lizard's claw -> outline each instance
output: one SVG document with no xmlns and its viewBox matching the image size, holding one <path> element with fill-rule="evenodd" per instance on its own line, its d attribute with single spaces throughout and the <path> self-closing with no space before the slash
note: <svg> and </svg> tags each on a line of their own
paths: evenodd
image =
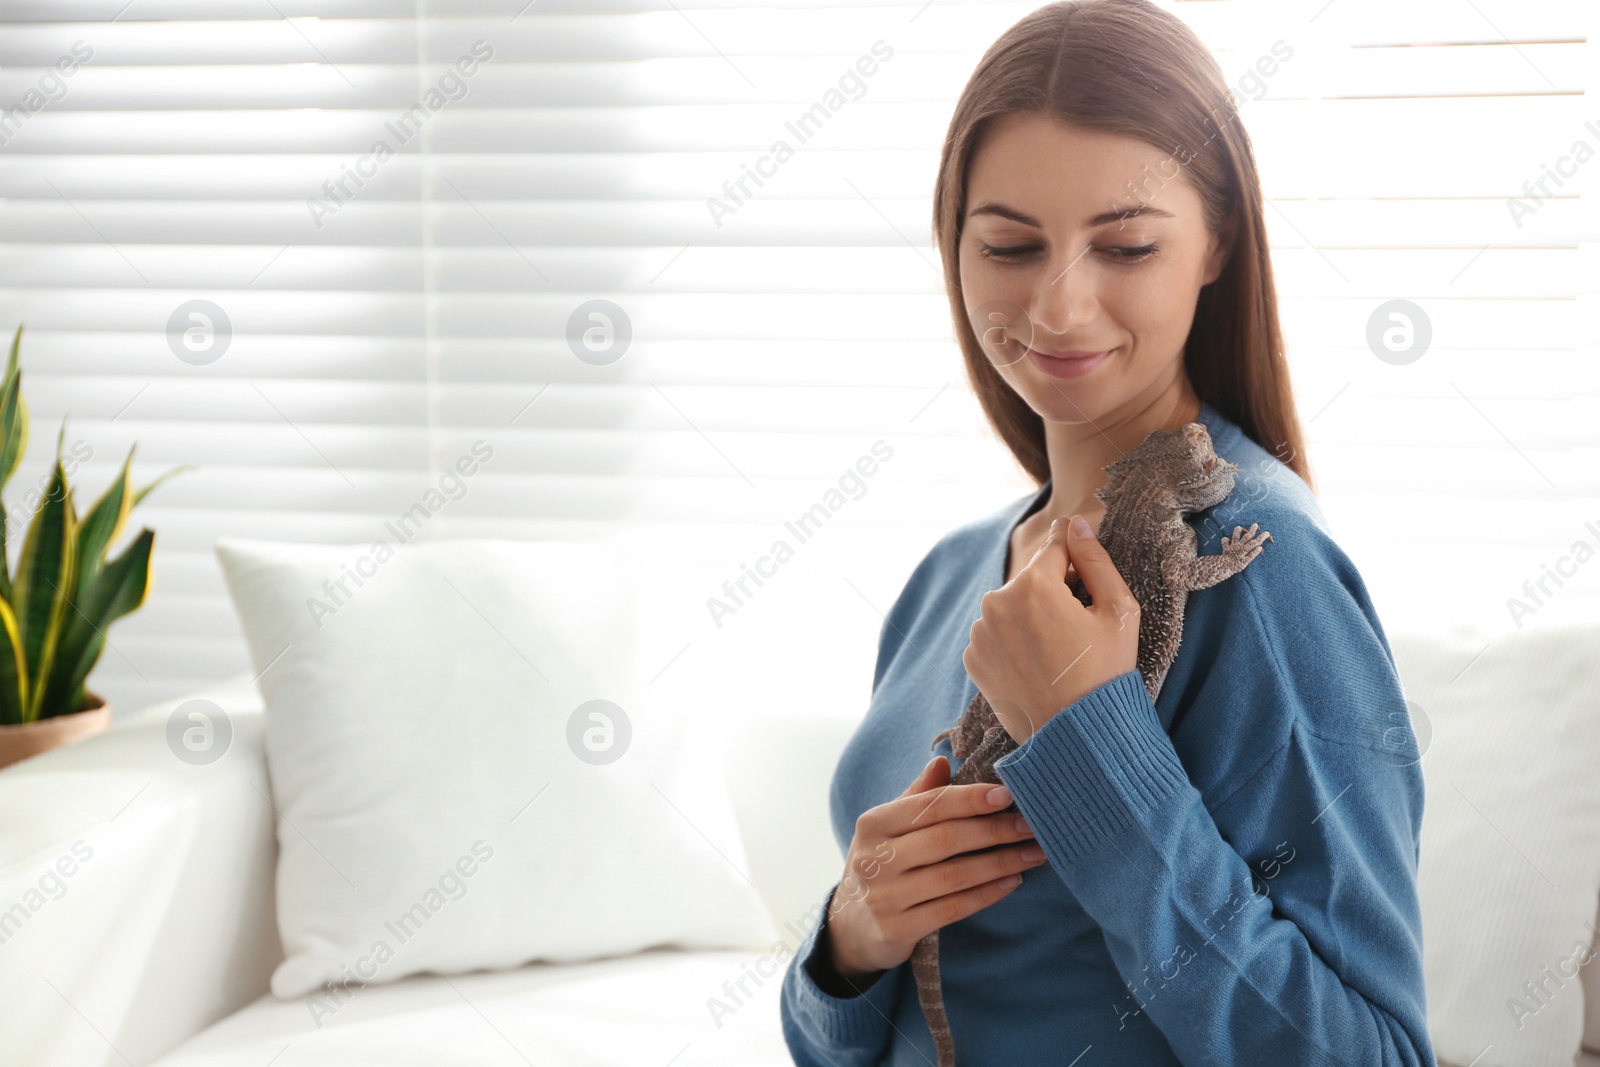
<svg viewBox="0 0 1600 1067">
<path fill-rule="evenodd" d="M 1252 523 L 1248 530 L 1241 526 L 1235 526 L 1233 534 L 1224 536 L 1221 540 L 1221 547 L 1224 556 L 1245 556 L 1248 560 L 1260 553 L 1264 542 L 1274 538 L 1268 531 L 1258 531 L 1259 523 Z"/>
</svg>

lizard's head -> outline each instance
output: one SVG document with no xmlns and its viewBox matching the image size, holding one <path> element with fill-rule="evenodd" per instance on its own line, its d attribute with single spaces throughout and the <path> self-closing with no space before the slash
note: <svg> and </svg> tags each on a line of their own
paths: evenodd
<svg viewBox="0 0 1600 1067">
<path fill-rule="evenodd" d="M 1197 421 L 1175 430 L 1157 430 L 1150 433 L 1143 443 L 1106 467 L 1108 482 L 1097 494 L 1103 501 L 1115 493 L 1126 491 L 1136 483 L 1140 492 L 1155 492 L 1160 505 L 1187 513 L 1210 507 L 1224 500 L 1232 490 L 1237 466 L 1216 455 L 1205 426 Z"/>
</svg>

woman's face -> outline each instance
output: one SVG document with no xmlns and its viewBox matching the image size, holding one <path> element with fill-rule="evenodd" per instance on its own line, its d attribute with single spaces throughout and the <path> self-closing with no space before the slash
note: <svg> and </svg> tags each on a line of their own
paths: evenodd
<svg viewBox="0 0 1600 1067">
<path fill-rule="evenodd" d="M 973 329 L 1003 378 L 1047 421 L 1080 423 L 1143 407 L 1180 383 L 1183 350 L 1201 288 L 1219 276 L 1228 252 L 1206 230 L 1200 198 L 1182 174 L 1178 158 L 1131 136 L 1086 129 L 1035 113 L 1009 113 L 992 121 L 970 165 L 966 215 L 959 251 L 962 293 Z M 1050 359 L 1071 352 L 1109 354 L 1073 360 Z"/>
</svg>

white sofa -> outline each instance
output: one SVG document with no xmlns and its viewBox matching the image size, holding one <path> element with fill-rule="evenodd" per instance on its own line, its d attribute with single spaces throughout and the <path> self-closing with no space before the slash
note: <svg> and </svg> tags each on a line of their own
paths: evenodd
<svg viewBox="0 0 1600 1067">
<path fill-rule="evenodd" d="M 264 759 L 260 699 L 245 676 L 200 694 L 228 711 L 235 731 L 229 752 L 214 765 L 193 767 L 173 758 L 164 733 L 174 701 L 126 717 L 100 737 L 0 770 L 0 909 L 0 988 L 5 991 L 6 1019 L 0 1026 L 0 1065 L 75 1067 L 261 1067 L 268 1064 L 530 1063 L 570 1065 L 773 1065 L 790 1063 L 779 1029 L 778 996 L 783 971 L 843 865 L 827 823 L 828 782 L 839 752 L 855 724 L 846 718 L 786 717 L 747 721 L 729 747 L 728 776 L 753 879 L 783 934 L 783 942 L 737 951 L 650 950 L 630 957 L 448 977 L 422 975 L 358 990 L 320 1025 L 304 1001 L 278 1001 L 268 991 L 269 976 L 282 955 L 274 915 L 273 877 L 277 848 Z M 707 1004 L 714 996 L 739 1008 L 718 1024 Z M 1594 1011 L 1600 967 L 1586 967 L 1584 981 Z M 1600 1066 L 1600 1056 L 1582 1055 L 1578 1064 Z M 732 990 L 742 977 L 749 997 Z"/>
<path fill-rule="evenodd" d="M 0 770 L 0 907 L 13 907 L 49 870 L 71 870 L 26 919 L 13 914 L 0 945 L 0 986 L 7 1002 L 0 1030 L 0 1064 L 32 1067 L 263 1066 L 284 1052 L 283 1064 L 516 1063 L 587 1065 L 775 1065 L 791 1063 L 777 1024 L 781 975 L 844 863 L 827 827 L 827 779 L 853 724 L 836 718 L 774 719 L 734 740 L 742 757 L 728 767 L 751 877 L 768 904 L 784 942 L 735 951 L 652 950 L 624 958 L 443 977 L 422 975 L 358 990 L 319 1026 L 303 1000 L 279 1001 L 268 992 L 269 974 L 283 957 L 274 914 L 273 876 L 277 852 L 264 758 L 261 699 L 243 676 L 200 694 L 228 711 L 235 732 L 228 753 L 214 765 L 191 767 L 173 758 L 164 733 L 174 701 L 125 717 L 104 735 Z M 747 978 L 734 1015 L 714 1019 L 707 999 L 733 1004 L 725 984 L 766 972 L 759 985 Z"/>
</svg>

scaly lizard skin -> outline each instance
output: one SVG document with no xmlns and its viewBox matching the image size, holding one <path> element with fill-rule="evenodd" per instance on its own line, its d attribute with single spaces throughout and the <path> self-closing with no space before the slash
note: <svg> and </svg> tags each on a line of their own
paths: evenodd
<svg viewBox="0 0 1600 1067">
<path fill-rule="evenodd" d="M 1184 517 L 1222 502 L 1233 490 L 1237 466 L 1216 455 L 1204 424 L 1194 421 L 1177 430 L 1154 430 L 1142 444 L 1106 467 L 1108 481 L 1095 495 L 1106 507 L 1096 534 L 1141 607 L 1137 664 L 1152 702 L 1156 698 L 1180 644 L 1187 593 L 1212 586 L 1239 572 L 1261 552 L 1271 533 L 1236 526 L 1232 535 L 1223 537 L 1221 555 L 1198 557 L 1196 534 Z M 953 754 L 963 761 L 950 784 L 1001 783 L 992 764 L 1017 747 L 980 690 L 953 727 L 938 734 L 932 745 L 951 737 Z M 939 1067 L 955 1067 L 954 1044 L 944 1007 L 938 962 L 938 931 L 921 938 L 911 957 L 919 1000 L 935 1041 Z M 1092 601 L 1079 582 L 1072 592 L 1087 607 Z M 1015 801 L 1004 811 L 1018 811 Z"/>
</svg>

